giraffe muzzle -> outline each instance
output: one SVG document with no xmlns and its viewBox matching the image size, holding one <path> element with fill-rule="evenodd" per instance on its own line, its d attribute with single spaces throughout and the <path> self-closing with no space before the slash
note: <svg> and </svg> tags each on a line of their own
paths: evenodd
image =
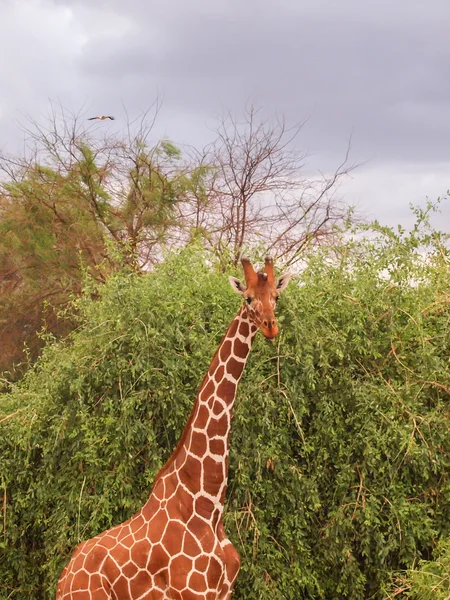
<svg viewBox="0 0 450 600">
<path fill-rule="evenodd" d="M 267 340 L 273 341 L 278 333 L 279 329 L 275 319 L 265 318 L 262 322 L 261 326 L 261 330 L 263 334 Z"/>
</svg>

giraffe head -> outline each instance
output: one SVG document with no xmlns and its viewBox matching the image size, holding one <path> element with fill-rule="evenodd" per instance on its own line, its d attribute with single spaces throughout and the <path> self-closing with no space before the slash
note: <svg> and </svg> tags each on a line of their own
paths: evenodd
<svg viewBox="0 0 450 600">
<path fill-rule="evenodd" d="M 229 277 L 230 283 L 234 291 L 243 296 L 248 307 L 250 319 L 262 332 L 265 337 L 270 340 L 274 339 L 278 332 L 278 327 L 275 317 L 275 306 L 280 294 L 286 287 L 291 277 L 289 272 L 275 279 L 274 270 L 273 259 L 266 256 L 264 270 L 261 272 L 256 272 L 248 258 L 242 258 L 242 262 L 245 278 L 245 285 L 238 279 L 233 277 Z"/>
</svg>

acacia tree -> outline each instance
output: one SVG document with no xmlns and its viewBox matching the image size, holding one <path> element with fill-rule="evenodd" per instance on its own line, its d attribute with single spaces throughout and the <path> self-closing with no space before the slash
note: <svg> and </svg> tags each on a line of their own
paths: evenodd
<svg viewBox="0 0 450 600">
<path fill-rule="evenodd" d="M 332 174 L 313 177 L 304 174 L 307 154 L 298 151 L 296 147 L 302 125 L 289 127 L 283 118 L 265 119 L 257 107 L 248 105 L 241 121 L 230 112 L 221 118 L 215 131 L 217 139 L 201 153 L 196 153 L 201 180 L 189 196 L 189 202 L 180 205 L 186 220 L 203 236 L 205 243 L 215 250 L 218 257 L 229 256 L 236 265 L 244 249 L 257 245 L 289 264 L 298 260 L 301 251 L 308 242 L 320 243 L 331 234 L 333 225 L 347 218 L 348 210 L 336 197 L 337 184 L 356 167 L 348 163 L 350 145 L 343 161 Z"/>
<path fill-rule="evenodd" d="M 0 155 L 0 170 L 4 173 L 0 188 L 0 301 L 3 315 L 0 330 L 4 351 L 0 360 L 0 369 L 4 369 L 23 357 L 23 341 L 29 345 L 33 357 L 40 346 L 36 333 L 46 320 L 49 330 L 56 333 L 61 331 L 62 323 L 57 319 L 55 309 L 65 304 L 73 294 L 80 294 L 85 271 L 97 280 L 104 281 L 112 271 L 125 267 L 141 272 L 158 258 L 158 245 L 163 243 L 171 226 L 175 225 L 175 206 L 184 197 L 187 178 L 180 160 L 181 152 L 167 140 L 150 146 L 149 140 L 154 120 L 145 115 L 134 127 L 130 124 L 123 135 L 101 132 L 98 126 L 86 128 L 78 115 L 69 115 L 63 111 L 54 111 L 46 125 L 35 124 L 28 130 L 29 150 L 25 157 Z"/>
</svg>

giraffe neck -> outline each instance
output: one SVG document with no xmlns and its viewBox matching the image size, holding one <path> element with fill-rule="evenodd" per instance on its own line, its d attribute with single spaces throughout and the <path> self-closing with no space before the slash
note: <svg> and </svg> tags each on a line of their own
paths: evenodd
<svg viewBox="0 0 450 600">
<path fill-rule="evenodd" d="M 190 416 L 177 446 L 166 467 L 173 465 L 173 471 L 182 489 L 192 497 L 196 505 L 200 507 L 204 518 L 221 518 L 227 485 L 229 441 L 232 413 L 237 387 L 258 328 L 250 322 L 247 307 L 244 305 L 231 323 L 215 354 L 200 388 Z"/>
</svg>

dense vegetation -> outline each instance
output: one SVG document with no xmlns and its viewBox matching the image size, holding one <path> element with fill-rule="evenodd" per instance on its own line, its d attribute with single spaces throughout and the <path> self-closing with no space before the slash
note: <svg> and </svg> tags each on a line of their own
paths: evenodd
<svg viewBox="0 0 450 600">
<path fill-rule="evenodd" d="M 450 255 L 441 236 L 416 228 L 411 235 L 376 227 L 364 238 L 346 235 L 339 244 L 311 252 L 300 275 L 291 284 L 278 305 L 281 334 L 273 346 L 258 337 L 240 386 L 233 425 L 225 528 L 243 557 L 235 597 L 248 600 L 324 599 L 447 598 L 450 530 L 450 327 Z M 112 275 L 104 286 L 91 282 L 73 308 L 79 326 L 65 342 L 50 341 L 36 365 L 0 399 L 0 484 L 4 501 L 0 524 L 0 597 L 20 600 L 52 598 L 59 573 L 77 543 L 129 517 L 147 499 L 154 475 L 170 454 L 181 431 L 197 389 L 226 326 L 238 307 L 224 275 L 203 251 L 190 248 L 169 255 L 151 274 L 141 276 L 131 272 Z"/>
</svg>

